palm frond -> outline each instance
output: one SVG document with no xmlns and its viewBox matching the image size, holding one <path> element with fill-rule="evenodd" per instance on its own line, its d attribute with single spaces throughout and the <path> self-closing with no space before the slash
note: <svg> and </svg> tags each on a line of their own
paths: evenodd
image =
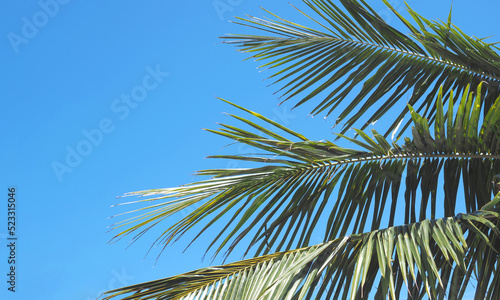
<svg viewBox="0 0 500 300">
<path fill-rule="evenodd" d="M 269 77 L 276 80 L 272 83 L 282 85 L 279 89 L 284 101 L 297 97 L 296 107 L 318 97 L 323 99 L 312 109 L 312 114 L 325 113 L 329 115 L 348 97 L 349 103 L 337 117 L 336 125 L 344 121 L 343 134 L 359 120 L 362 129 L 379 119 L 399 102 L 407 94 L 411 95 L 406 102 L 415 107 L 417 111 L 432 122 L 435 116 L 435 100 L 441 85 L 444 94 L 448 94 L 452 88 L 458 96 L 470 85 L 475 90 L 481 81 L 487 82 L 484 100 L 486 112 L 500 93 L 500 58 L 494 45 L 468 36 L 450 22 L 445 23 L 430 21 L 419 15 L 408 7 L 408 11 L 417 25 L 413 26 L 384 0 L 387 5 L 411 31 L 411 35 L 406 36 L 388 24 L 362 0 L 339 0 L 344 9 L 337 7 L 332 0 L 305 0 L 305 4 L 316 14 L 316 19 L 300 11 L 318 25 L 318 30 L 289 21 L 272 14 L 274 20 L 254 17 L 240 18 L 235 23 L 263 31 L 271 35 L 231 35 L 223 37 L 225 42 L 240 47 L 240 51 L 249 53 L 258 61 L 267 61 L 262 67 L 278 70 Z M 407 107 L 402 102 L 400 115 L 387 130 L 385 137 L 396 127 L 408 112 Z M 371 108 L 376 109 L 372 116 L 363 118 Z M 455 96 L 454 101 L 460 100 Z M 409 126 L 410 122 L 402 127 Z"/>
<path fill-rule="evenodd" d="M 203 170 L 198 173 L 213 178 L 179 187 L 144 191 L 129 194 L 147 196 L 143 201 L 164 200 L 168 201 L 137 209 L 134 213 L 144 213 L 117 223 L 112 227 L 123 229 L 114 239 L 135 233 L 134 241 L 160 222 L 190 206 L 201 205 L 191 213 L 165 230 L 154 244 L 168 245 L 198 224 L 205 222 L 195 239 L 223 217 L 226 224 L 213 240 L 208 249 L 216 245 L 215 256 L 225 249 L 228 255 L 253 229 L 257 232 L 250 242 L 245 254 L 254 246 L 258 255 L 308 246 L 319 224 L 326 224 L 324 242 L 353 233 L 359 233 L 383 227 L 383 216 L 390 210 L 387 226 L 392 227 L 398 211 L 404 207 L 404 224 L 413 223 L 429 218 L 437 219 L 436 209 L 443 208 L 445 217 L 454 216 L 461 175 L 465 193 L 464 200 L 468 212 L 482 207 L 496 190 L 491 182 L 500 167 L 500 97 L 492 106 L 480 125 L 478 116 L 483 104 L 480 85 L 476 93 L 466 93 L 462 96 L 456 118 L 450 113 L 453 109 L 452 101 L 448 101 L 448 113 L 444 113 L 442 91 L 438 95 L 433 138 L 428 122 L 410 107 L 415 125 L 412 139 L 408 139 L 404 145 L 391 144 L 374 130 L 374 139 L 357 130 L 361 140 L 340 136 L 358 145 L 361 150 L 344 148 L 327 141 L 315 142 L 256 113 L 241 108 L 276 129 L 280 129 L 300 141 L 294 142 L 272 130 L 240 117 L 234 117 L 255 129 L 255 133 L 221 123 L 222 128 L 212 132 L 263 150 L 265 155 L 225 155 L 212 157 L 263 163 L 263 167 L 249 168 Z M 437 193 L 440 174 L 444 174 L 444 202 L 437 204 Z M 402 183 L 405 187 L 405 203 L 401 204 L 398 194 Z M 371 225 L 367 214 L 374 211 Z M 420 206 L 417 197 L 419 189 L 421 193 Z M 337 200 L 332 203 L 335 192 Z"/>
<path fill-rule="evenodd" d="M 402 283 L 407 286 L 407 295 L 413 299 L 419 299 L 426 294 L 433 299 L 446 296 L 452 299 L 458 295 L 471 278 L 473 269 L 478 270 L 476 296 L 486 296 L 490 299 L 497 299 L 500 294 L 498 287 L 498 248 L 500 244 L 499 213 L 500 193 L 481 210 L 468 214 L 404 225 L 336 239 L 325 243 L 300 249 L 272 254 L 214 267 L 205 268 L 168 278 L 117 289 L 107 292 L 103 300 L 117 298 L 124 299 L 189 299 L 194 300 L 213 299 L 368 299 L 376 287 L 376 299 L 390 298 L 395 300 L 400 296 Z M 486 261 L 479 260 L 487 252 Z"/>
</svg>

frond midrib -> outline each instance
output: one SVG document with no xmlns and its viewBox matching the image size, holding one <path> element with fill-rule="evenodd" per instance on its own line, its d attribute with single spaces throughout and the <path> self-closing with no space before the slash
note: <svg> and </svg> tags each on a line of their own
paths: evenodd
<svg viewBox="0 0 500 300">
<path fill-rule="evenodd" d="M 325 167 L 335 165 L 341 165 L 351 163 L 363 162 L 388 160 L 397 159 L 404 159 L 427 158 L 445 158 L 452 159 L 457 158 L 480 159 L 500 159 L 500 154 L 486 154 L 482 153 L 476 154 L 458 153 L 452 154 L 448 153 L 444 154 L 422 153 L 404 153 L 402 154 L 389 154 L 384 156 L 380 155 L 368 155 L 363 157 L 348 159 L 341 161 L 331 162 L 331 159 L 326 160 L 322 161 L 323 165 L 314 167 Z M 324 163 L 328 161 L 332 163 Z"/>
<path fill-rule="evenodd" d="M 312 36 L 308 35 L 308 37 L 297 38 L 296 40 L 304 40 L 311 39 L 309 40 L 320 39 L 327 39 L 336 41 L 362 45 L 381 49 L 403 54 L 404 55 L 419 58 L 425 59 L 431 61 L 450 67 L 455 68 L 482 76 L 484 76 L 495 80 L 500 81 L 500 77 L 493 74 L 483 72 L 469 68 L 463 65 L 444 60 L 430 56 L 428 56 L 414 52 L 406 51 L 401 49 L 388 47 L 386 46 L 361 41 L 345 39 L 331 36 L 329 37 Z M 288 38 L 284 38 L 281 40 L 293 40 Z M 244 52 L 246 50 L 241 50 Z"/>
<path fill-rule="evenodd" d="M 405 153 L 399 154 L 375 155 L 371 153 L 368 153 L 364 156 L 353 158 L 347 158 L 335 161 L 331 158 L 319 160 L 310 161 L 310 164 L 297 167 L 292 167 L 282 166 L 289 169 L 284 172 L 287 173 L 292 173 L 296 175 L 298 173 L 309 172 L 316 169 L 331 167 L 364 162 L 372 162 L 376 161 L 378 162 L 390 160 L 398 160 L 421 159 L 429 158 L 448 159 L 464 159 L 462 158 L 471 159 L 500 159 L 500 154 L 477 153 L 473 154 L 461 153 L 456 153 L 452 154 L 448 153 L 441 154 L 433 153 Z M 258 181 L 263 180 L 269 180 L 268 176 L 279 175 L 269 171 L 262 173 L 252 173 L 238 176 L 248 177 L 259 176 Z M 230 178 L 233 176 L 229 175 L 225 178 Z M 398 150 L 392 149 L 394 151 Z"/>
</svg>

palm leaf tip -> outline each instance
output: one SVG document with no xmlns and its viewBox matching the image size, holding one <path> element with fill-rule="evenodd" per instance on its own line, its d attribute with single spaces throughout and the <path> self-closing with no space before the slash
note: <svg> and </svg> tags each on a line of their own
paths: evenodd
<svg viewBox="0 0 500 300">
<path fill-rule="evenodd" d="M 195 240 L 219 221 L 224 225 L 207 248 L 217 255 L 225 250 L 226 255 L 248 240 L 245 257 L 253 246 L 258 257 L 230 264 L 198 270 L 177 276 L 107 292 L 107 298 L 120 297 L 127 299 L 208 299 L 212 298 L 273 299 L 313 299 L 323 296 L 328 299 L 393 298 L 406 294 L 413 298 L 462 298 L 470 280 L 475 280 L 475 298 L 500 299 L 499 218 L 500 193 L 488 202 L 500 189 L 500 147 L 499 57 L 495 46 L 465 34 L 448 20 L 440 23 L 427 20 L 408 7 L 414 26 L 385 2 L 410 30 L 412 35 L 405 36 L 388 25 L 363 1 L 341 0 L 342 8 L 327 0 L 315 0 L 304 2 L 318 17 L 319 30 L 299 25 L 276 16 L 274 21 L 255 18 L 239 19 L 241 24 L 266 31 L 276 37 L 244 35 L 227 37 L 227 42 L 236 44 L 276 72 L 272 77 L 286 101 L 299 96 L 296 106 L 319 98 L 312 114 L 329 113 L 345 105 L 337 121 L 348 120 L 339 136 L 342 141 L 353 142 L 355 150 L 326 141 L 313 141 L 259 114 L 225 100 L 229 104 L 251 115 L 253 120 L 230 114 L 231 118 L 243 123 L 244 127 L 220 124 L 218 129 L 208 131 L 255 148 L 255 153 L 210 156 L 219 159 L 229 159 L 258 165 L 258 167 L 203 170 L 196 174 L 210 178 L 176 188 L 139 192 L 149 198 L 140 201 L 162 200 L 137 211 L 140 215 L 112 225 L 125 230 L 116 237 L 136 234 L 135 240 L 152 228 L 188 208 L 197 207 L 180 220 L 167 225 L 153 245 L 173 243 L 189 230 L 199 227 Z M 354 139 L 342 135 L 357 122 L 368 124 L 378 119 L 402 105 L 401 112 L 384 136 L 373 130 L 370 136 L 361 128 Z M 401 131 L 414 124 L 403 145 L 387 142 L 387 133 L 397 128 L 407 114 L 412 115 Z M 319 227 L 323 227 L 324 243 L 310 247 Z M 455 214 L 460 201 L 464 202 L 466 214 Z M 393 226 L 400 214 L 405 226 Z M 408 105 L 399 101 L 408 95 Z"/>
<path fill-rule="evenodd" d="M 423 291 L 433 298 L 437 298 L 445 296 L 456 297 L 472 275 L 466 271 L 471 264 L 481 268 L 485 268 L 477 258 L 485 251 L 496 253 L 494 242 L 497 230 L 500 193 L 482 211 L 446 218 L 393 227 L 336 239 L 322 244 L 289 251 L 275 253 L 220 266 L 205 268 L 172 277 L 139 284 L 106 292 L 103 299 L 114 299 L 119 296 L 123 299 L 219 299 L 218 297 L 234 298 L 236 293 L 243 299 L 310 299 L 338 297 L 343 293 L 343 299 L 371 298 L 371 290 L 376 287 L 375 297 L 397 299 L 402 292 L 401 287 L 403 281 L 408 287 L 407 294 L 418 295 Z M 495 291 L 494 283 L 481 280 L 480 285 L 485 287 L 485 292 Z M 488 247 L 479 252 L 469 246 L 484 242 Z M 334 284 L 333 278 L 340 279 L 342 284 Z M 376 281 L 374 276 L 377 272 L 381 275 Z M 454 284 L 448 286 L 448 281 L 453 279 Z"/>
<path fill-rule="evenodd" d="M 409 37 L 390 26 L 363 1 L 341 0 L 342 9 L 330 1 L 317 0 L 304 2 L 319 18 L 315 19 L 301 11 L 306 17 L 314 21 L 321 28 L 317 30 L 275 16 L 275 21 L 252 17 L 239 19 L 238 24 L 261 30 L 273 35 L 270 36 L 244 35 L 232 35 L 224 38 L 226 42 L 241 47 L 243 52 L 251 53 L 255 59 L 268 61 L 262 67 L 278 70 L 270 77 L 275 79 L 275 84 L 281 84 L 280 92 L 285 101 L 297 97 L 296 107 L 317 98 L 322 99 L 312 111 L 313 116 L 320 113 L 330 114 L 346 99 L 351 100 L 338 117 L 336 124 L 344 123 L 342 134 L 362 119 L 369 119 L 361 124 L 362 129 L 377 120 L 390 111 L 400 110 L 399 116 L 387 130 L 385 136 L 391 133 L 408 112 L 405 106 L 400 101 L 406 94 L 410 95 L 408 102 L 432 122 L 435 112 L 432 104 L 437 95 L 439 86 L 443 85 L 445 95 L 453 88 L 458 93 L 464 91 L 468 83 L 473 90 L 482 82 L 488 82 L 485 100 L 485 111 L 500 94 L 500 57 L 492 43 L 486 43 L 481 39 L 475 39 L 465 34 L 452 24 L 450 19 L 445 23 L 429 21 L 408 8 L 410 15 L 418 26 L 414 26 L 400 15 L 388 2 L 383 1 L 412 32 Z M 372 107 L 376 109 L 374 115 L 366 116 Z M 410 125 L 408 121 L 403 127 L 403 131 Z M 355 92 L 359 85 L 361 91 Z"/>
<path fill-rule="evenodd" d="M 490 140 L 500 140 L 499 132 L 492 129 L 500 123 L 500 114 L 495 113 L 499 106 L 498 100 L 483 119 L 479 118 L 481 94 L 477 90 L 475 95 L 464 93 L 459 104 L 457 117 L 444 111 L 442 92 L 437 99 L 434 135 L 428 121 L 409 106 L 414 126 L 412 139 L 407 138 L 404 145 L 391 144 L 374 130 L 372 137 L 360 130 L 356 130 L 359 140 L 339 135 L 343 139 L 356 145 L 358 149 L 344 148 L 327 141 L 310 141 L 303 136 L 259 114 L 228 102 L 266 124 L 262 126 L 253 121 L 234 115 L 230 116 L 254 129 L 249 131 L 220 123 L 221 129 L 209 131 L 262 150 L 260 155 L 217 155 L 211 157 L 264 164 L 253 168 L 199 170 L 198 175 L 212 177 L 182 187 L 138 192 L 134 195 L 144 195 L 151 197 L 137 202 L 165 200 L 133 212 L 142 214 L 112 225 L 124 230 L 113 239 L 116 240 L 133 233 L 135 241 L 152 228 L 189 207 L 197 207 L 182 219 L 168 226 L 154 244 L 168 244 L 175 241 L 200 222 L 207 221 L 195 239 L 224 217 L 230 217 L 226 224 L 208 248 L 214 247 L 216 256 L 225 248 L 228 256 L 252 229 L 259 233 L 250 241 L 247 251 L 256 246 L 256 255 L 277 251 L 306 246 L 314 231 L 323 219 L 327 218 L 325 241 L 352 233 L 359 233 L 370 229 L 367 221 L 353 216 L 365 216 L 373 203 L 380 216 L 373 217 L 372 229 L 380 227 L 384 211 L 391 209 L 388 226 L 393 226 L 400 187 L 405 187 L 405 224 L 427 219 L 430 207 L 432 220 L 436 218 L 438 181 L 440 174 L 462 174 L 464 166 L 470 166 L 472 180 L 464 177 L 465 205 L 473 211 L 484 205 L 483 200 L 494 192 L 494 185 L 486 181 L 476 180 L 475 170 L 493 173 L 499 168 L 500 146 Z M 454 216 L 460 180 L 446 176 L 443 189 L 448 193 L 444 204 L 446 216 Z M 331 211 L 324 211 L 335 188 L 339 188 L 337 201 Z M 284 232 L 288 232 L 286 243 L 277 241 L 277 237 Z M 424 195 L 419 207 L 416 197 L 419 187 Z M 455 110 L 450 95 L 448 112 Z M 257 219 L 251 220 L 252 212 L 257 213 Z M 350 225 L 354 225 L 353 232 L 347 232 Z M 334 221 L 347 219 L 343 224 Z M 407 171 L 406 182 L 402 179 Z M 383 200 L 391 197 L 393 202 Z M 275 129 L 285 133 L 280 135 Z"/>
</svg>

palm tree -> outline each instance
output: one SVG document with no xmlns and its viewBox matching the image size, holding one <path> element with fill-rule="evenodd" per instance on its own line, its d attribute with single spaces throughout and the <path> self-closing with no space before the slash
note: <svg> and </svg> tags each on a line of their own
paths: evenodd
<svg viewBox="0 0 500 300">
<path fill-rule="evenodd" d="M 250 17 L 235 22 L 270 35 L 232 35 L 224 37 L 225 43 L 234 44 L 275 72 L 271 75 L 285 101 L 290 99 L 298 105 L 313 103 L 312 114 L 335 115 L 337 124 L 343 124 L 335 141 L 314 141 L 259 114 L 225 100 L 249 117 L 230 115 L 246 127 L 223 124 L 211 132 L 258 149 L 259 154 L 211 156 L 215 158 L 243 161 L 260 165 L 248 168 L 203 170 L 197 174 L 211 177 L 179 187 L 136 192 L 128 195 L 147 197 L 138 201 L 156 201 L 139 210 L 141 214 L 113 225 L 123 230 L 114 239 L 133 234 L 138 239 L 151 228 L 169 222 L 169 217 L 189 207 L 199 206 L 180 221 L 168 225 L 155 242 L 164 247 L 195 227 L 199 232 L 195 239 L 221 219 L 228 221 L 208 247 L 218 255 L 228 255 L 239 245 L 245 244 L 245 257 L 253 250 L 253 258 L 198 270 L 172 277 L 113 290 L 106 293 L 104 299 L 278 299 L 378 299 L 406 297 L 410 299 L 461 299 L 470 285 L 475 287 L 475 299 L 500 299 L 500 174 L 500 138 L 500 57 L 494 44 L 467 35 L 451 23 L 451 11 L 447 22 L 429 21 L 407 6 L 412 22 L 405 19 L 387 1 L 382 0 L 409 30 L 408 36 L 389 26 L 364 0 L 304 0 L 314 17 L 301 11 L 318 29 L 297 24 L 274 15 L 269 19 Z M 374 130 L 368 135 L 366 126 L 383 117 L 390 120 L 381 134 Z M 312 246 L 311 237 L 319 232 L 324 234 L 322 243 Z M 350 129 L 356 130 L 355 139 L 344 134 Z"/>
</svg>

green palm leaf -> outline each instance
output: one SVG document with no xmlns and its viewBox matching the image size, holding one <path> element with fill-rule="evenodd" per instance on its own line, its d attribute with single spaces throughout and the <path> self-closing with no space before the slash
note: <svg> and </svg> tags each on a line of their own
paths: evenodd
<svg viewBox="0 0 500 300">
<path fill-rule="evenodd" d="M 266 155 L 225 155 L 212 157 L 263 163 L 263 167 L 249 168 L 203 170 L 198 174 L 212 176 L 210 179 L 175 188 L 142 191 L 130 194 L 150 197 L 138 201 L 167 200 L 168 201 L 135 210 L 143 213 L 115 224 L 114 228 L 125 229 L 114 238 L 119 238 L 136 232 L 135 240 L 162 221 L 190 206 L 200 205 L 197 209 L 165 230 L 155 243 L 168 245 L 198 224 L 205 222 L 195 239 L 223 217 L 226 224 L 208 247 L 216 246 L 215 255 L 224 249 L 228 255 L 252 230 L 257 230 L 246 251 L 257 245 L 256 255 L 308 246 L 319 223 L 324 225 L 324 242 L 353 233 L 361 233 L 383 227 L 383 216 L 389 211 L 387 226 L 392 227 L 398 211 L 404 209 L 404 224 L 437 218 L 437 209 L 443 209 L 445 218 L 454 216 L 461 175 L 465 193 L 464 201 L 468 211 L 474 211 L 483 206 L 496 190 L 491 180 L 500 168 L 500 98 L 492 105 L 485 118 L 478 118 L 483 104 L 480 85 L 475 95 L 466 93 L 461 97 L 456 119 L 443 111 L 441 92 L 438 96 L 433 138 L 428 122 L 410 107 L 415 125 L 412 139 L 408 139 L 404 145 L 389 144 L 383 137 L 374 131 L 374 139 L 359 131 L 360 140 L 341 137 L 358 145 L 360 150 L 344 148 L 327 141 L 314 142 L 258 114 L 244 109 L 255 117 L 301 140 L 296 142 L 241 117 L 235 117 L 255 129 L 256 133 L 223 124 L 221 129 L 210 131 L 264 151 Z M 444 202 L 437 204 L 439 174 L 444 174 Z M 403 183 L 405 192 L 403 205 L 398 194 Z M 374 211 L 370 226 L 368 214 Z M 452 100 L 447 111 L 453 111 Z M 417 202 L 418 192 L 423 196 Z"/>
<path fill-rule="evenodd" d="M 500 296 L 500 292 L 496 285 L 498 281 L 498 254 L 495 249 L 499 246 L 499 211 L 500 193 L 481 210 L 474 213 L 394 227 L 336 239 L 319 245 L 262 256 L 225 265 L 201 269 L 172 277 L 109 291 L 104 299 L 119 297 L 123 299 L 309 299 L 366 299 L 374 287 L 378 287 L 374 297 L 383 299 L 389 296 L 393 299 L 399 297 L 403 281 L 408 288 L 408 295 L 416 299 L 426 294 L 433 299 L 447 295 L 452 299 L 460 293 L 462 285 L 467 283 L 472 275 L 466 271 L 475 268 L 484 276 L 478 278 L 478 288 L 475 295 L 480 297 L 488 294 L 490 299 Z M 492 267 L 479 260 L 485 252 L 489 254 L 488 260 L 497 264 Z M 373 280 L 378 272 L 378 280 Z M 495 277 L 492 282 L 490 275 Z"/>
<path fill-rule="evenodd" d="M 207 248 L 216 256 L 223 253 L 226 257 L 242 244 L 247 255 L 252 249 L 257 257 L 219 266 L 206 268 L 171 277 L 109 291 L 104 298 L 142 299 L 396 299 L 404 294 L 409 299 L 461 299 L 470 285 L 475 285 L 475 299 L 500 299 L 500 58 L 495 45 L 467 35 L 451 23 L 451 12 L 447 22 L 429 21 L 408 7 L 411 23 L 383 0 L 411 33 L 407 36 L 390 26 L 363 0 L 339 0 L 343 7 L 338 7 L 330 0 L 304 0 L 317 19 L 299 11 L 319 27 L 307 27 L 272 15 L 273 19 L 251 17 L 238 19 L 238 24 L 263 31 L 270 35 L 231 35 L 223 38 L 275 71 L 271 76 L 285 101 L 296 97 L 296 107 L 318 98 L 311 113 L 330 115 L 342 106 L 336 124 L 344 123 L 335 143 L 326 140 L 314 141 L 257 113 L 226 101 L 252 117 L 230 116 L 242 126 L 220 124 L 220 128 L 208 131 L 254 148 L 256 153 L 210 156 L 222 160 L 236 160 L 249 165 L 244 168 L 201 170 L 197 174 L 206 178 L 180 187 L 148 190 L 125 194 L 144 197 L 131 202 L 146 205 L 129 212 L 133 215 L 110 226 L 121 231 L 112 240 L 130 236 L 134 242 L 152 229 L 164 226 L 153 244 L 165 247 L 181 238 L 187 231 L 198 230 L 193 242 L 216 224 L 223 224 Z M 362 130 L 391 111 L 398 116 L 382 135 L 373 129 L 370 134 Z M 403 126 L 404 143 L 388 141 L 386 137 L 391 131 L 396 132 L 406 115 L 412 116 Z M 354 139 L 344 134 L 355 125 L 359 125 Z M 187 210 L 193 211 L 175 222 L 171 217 Z M 459 206 L 465 206 L 465 214 L 456 213 Z M 409 96 L 406 104 L 400 101 L 405 95 Z"/>
<path fill-rule="evenodd" d="M 281 84 L 280 92 L 285 101 L 299 96 L 296 107 L 315 98 L 322 99 L 312 111 L 312 115 L 324 112 L 329 115 L 347 98 L 349 103 L 338 116 L 336 123 L 344 122 L 342 134 L 357 122 L 362 120 L 362 130 L 369 124 L 378 120 L 401 100 L 407 93 L 411 95 L 407 102 L 426 118 L 433 121 L 436 112 L 434 103 L 441 85 L 445 95 L 452 89 L 459 95 L 464 91 L 469 83 L 474 90 L 483 81 L 487 83 L 484 107 L 486 111 L 500 93 L 499 85 L 500 75 L 500 58 L 493 44 L 468 36 L 450 22 L 445 23 L 429 21 L 408 8 L 408 12 L 418 26 L 414 26 L 399 14 L 384 0 L 387 5 L 411 31 L 411 35 L 407 36 L 390 26 L 362 0 L 340 0 L 344 9 L 339 8 L 331 0 L 305 0 L 305 4 L 317 15 L 316 19 L 302 12 L 307 17 L 317 23 L 319 30 L 297 24 L 274 15 L 274 21 L 255 17 L 239 18 L 236 23 L 267 32 L 271 36 L 247 35 L 231 35 L 224 37 L 226 43 L 235 44 L 258 61 L 267 61 L 262 67 L 278 70 L 270 77 L 275 79 L 274 84 Z M 387 131 L 386 136 L 398 125 L 408 111 L 405 105 L 400 105 L 401 113 Z M 367 120 L 361 118 L 371 108 L 377 109 Z M 455 96 L 454 101 L 460 100 Z"/>
<path fill-rule="evenodd" d="M 124 289 L 117 290 L 114 296 L 138 291 L 133 297 L 124 299 L 166 299 L 203 299 L 281 299 L 290 292 L 286 288 L 291 286 L 296 281 L 307 281 L 307 273 L 314 268 L 321 267 L 322 262 L 317 261 L 322 258 L 334 248 L 344 246 L 345 241 L 335 241 L 302 249 L 268 255 L 220 266 L 206 268 L 165 279 L 142 284 Z"/>
</svg>

